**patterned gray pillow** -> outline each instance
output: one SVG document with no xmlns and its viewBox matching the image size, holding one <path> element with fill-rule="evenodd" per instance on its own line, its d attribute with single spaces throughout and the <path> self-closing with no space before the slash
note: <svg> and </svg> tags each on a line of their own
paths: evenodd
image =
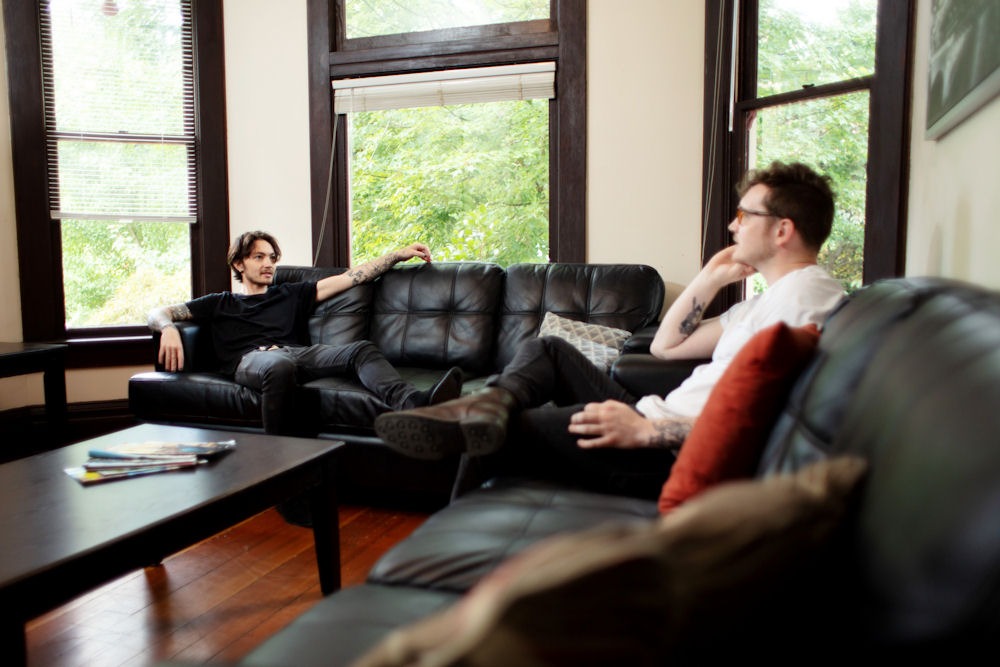
<svg viewBox="0 0 1000 667">
<path fill-rule="evenodd" d="M 624 344 L 633 333 L 626 330 L 576 321 L 547 312 L 540 327 L 538 336 L 556 336 L 567 341 L 599 368 L 607 371 L 620 354 Z"/>
</svg>

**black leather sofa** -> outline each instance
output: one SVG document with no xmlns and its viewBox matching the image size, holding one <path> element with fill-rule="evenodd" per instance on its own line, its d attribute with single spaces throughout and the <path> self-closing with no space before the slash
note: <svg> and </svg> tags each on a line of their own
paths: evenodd
<svg viewBox="0 0 1000 667">
<path fill-rule="evenodd" d="M 428 388 L 448 367 L 460 366 L 466 378 L 465 391 L 473 390 L 510 361 L 520 341 L 536 335 L 546 312 L 589 323 L 646 333 L 625 349 L 648 349 L 648 328 L 658 320 L 664 301 L 664 284 L 657 271 L 646 265 L 549 263 L 512 265 L 506 269 L 490 263 L 401 264 L 374 281 L 361 285 L 317 305 L 308 325 L 312 342 L 335 344 L 367 339 L 375 342 L 402 375 L 420 388 Z M 343 440 L 349 444 L 341 457 L 339 487 L 343 498 L 369 502 L 387 500 L 447 502 L 456 472 L 456 462 L 428 462 L 405 459 L 385 447 L 371 426 L 383 406 L 352 377 L 333 377 L 304 384 L 296 403 L 301 434 Z M 219 374 L 209 330 L 190 323 L 180 323 L 187 368 L 175 374 L 159 369 L 133 376 L 129 383 L 130 410 L 141 421 L 262 431 L 259 393 Z M 346 269 L 278 266 L 275 283 L 320 279 Z"/>
<path fill-rule="evenodd" d="M 858 498 L 827 554 L 800 589 L 799 605 L 780 618 L 748 613 L 746 623 L 755 633 L 729 648 L 744 660 L 757 653 L 773 664 L 855 662 L 875 657 L 925 660 L 941 656 L 959 664 L 994 642 L 1000 627 L 1000 294 L 943 279 L 897 279 L 873 284 L 848 297 L 825 325 L 817 354 L 797 381 L 771 433 L 759 467 L 759 477 L 795 470 L 826 457 L 850 453 L 867 459 L 869 468 Z M 651 522 L 658 513 L 653 501 L 600 495 L 539 479 L 499 478 L 455 500 L 385 555 L 369 573 L 366 583 L 330 595 L 252 652 L 241 665 L 347 665 L 392 630 L 452 605 L 463 593 L 503 561 L 544 537 L 610 522 Z"/>
</svg>

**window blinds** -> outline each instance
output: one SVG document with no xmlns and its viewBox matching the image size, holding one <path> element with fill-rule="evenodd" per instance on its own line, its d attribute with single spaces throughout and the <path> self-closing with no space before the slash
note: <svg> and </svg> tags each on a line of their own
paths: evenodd
<svg viewBox="0 0 1000 667">
<path fill-rule="evenodd" d="M 39 3 L 41 33 L 50 215 L 52 219 L 177 221 L 194 222 L 197 218 L 192 9 L 192 0 L 150 0 L 140 3 L 95 2 L 91 0 L 63 0 Z"/>
<path fill-rule="evenodd" d="M 336 80 L 332 82 L 335 112 L 340 113 L 513 100 L 550 99 L 555 96 L 555 62 L 539 62 L 513 65 L 449 70 L 399 75 Z"/>
</svg>

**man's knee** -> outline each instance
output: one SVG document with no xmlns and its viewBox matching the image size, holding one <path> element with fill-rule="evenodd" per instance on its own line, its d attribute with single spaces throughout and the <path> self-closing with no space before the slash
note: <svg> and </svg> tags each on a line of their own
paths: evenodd
<svg viewBox="0 0 1000 667">
<path fill-rule="evenodd" d="M 236 381 L 242 384 L 256 387 L 294 385 L 296 377 L 296 362 L 279 351 L 262 351 L 260 352 L 252 352 L 245 356 L 237 370 L 235 377 Z"/>
</svg>

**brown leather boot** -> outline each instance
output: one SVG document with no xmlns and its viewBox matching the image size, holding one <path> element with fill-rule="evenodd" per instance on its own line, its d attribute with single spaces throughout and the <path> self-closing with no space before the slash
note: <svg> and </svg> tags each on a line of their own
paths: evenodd
<svg viewBox="0 0 1000 667">
<path fill-rule="evenodd" d="M 382 414 L 377 417 L 374 424 L 376 433 L 392 449 L 410 457 L 433 460 L 463 453 L 479 456 L 494 452 L 502 446 L 505 438 L 509 412 L 515 403 L 513 395 L 505 389 L 490 387 L 437 405 Z"/>
</svg>

